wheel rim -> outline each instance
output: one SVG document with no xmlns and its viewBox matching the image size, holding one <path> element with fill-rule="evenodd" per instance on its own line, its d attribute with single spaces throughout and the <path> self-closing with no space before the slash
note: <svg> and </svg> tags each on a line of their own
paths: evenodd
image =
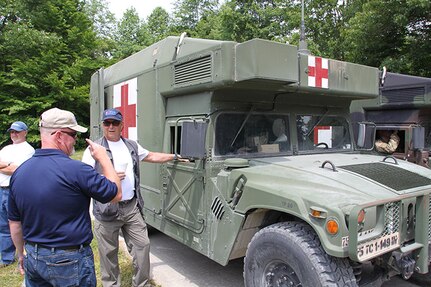
<svg viewBox="0 0 431 287">
<path fill-rule="evenodd" d="M 289 265 L 284 262 L 280 261 L 274 261 L 269 264 L 265 268 L 263 276 L 264 276 L 263 281 L 266 283 L 262 286 L 271 287 L 298 287 L 302 286 L 302 285 L 297 275 L 293 269 Z"/>
</svg>

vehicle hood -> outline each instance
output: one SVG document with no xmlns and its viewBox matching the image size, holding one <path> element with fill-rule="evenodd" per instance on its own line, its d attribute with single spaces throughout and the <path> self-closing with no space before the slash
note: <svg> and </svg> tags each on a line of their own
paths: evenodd
<svg viewBox="0 0 431 287">
<path fill-rule="evenodd" d="M 392 198 L 405 194 L 431 189 L 431 170 L 408 162 L 389 158 L 383 161 L 384 156 L 357 154 L 321 154 L 317 155 L 306 155 L 283 157 L 273 157 L 254 159 L 250 160 L 250 167 L 236 170 L 246 177 L 250 187 L 275 193 L 284 193 L 284 196 L 298 196 L 309 199 L 316 200 L 320 203 L 331 205 L 335 204 L 339 207 L 365 203 Z"/>
</svg>

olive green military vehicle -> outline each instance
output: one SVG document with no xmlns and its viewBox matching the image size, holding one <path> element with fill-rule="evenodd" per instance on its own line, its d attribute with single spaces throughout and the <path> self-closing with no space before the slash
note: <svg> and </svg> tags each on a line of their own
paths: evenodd
<svg viewBox="0 0 431 287">
<path fill-rule="evenodd" d="M 378 286 L 393 275 L 400 274 L 406 279 L 415 273 L 428 274 L 431 216 L 430 211 L 431 173 L 429 169 L 408 162 L 355 150 L 349 107 L 352 100 L 377 98 L 379 86 L 379 71 L 375 68 L 298 53 L 298 47 L 257 39 L 241 43 L 188 38 L 183 36 L 167 38 L 107 68 L 101 68 L 91 79 L 91 137 L 96 138 L 102 134 L 100 126 L 102 109 L 114 107 L 120 109 L 125 117 L 123 136 L 136 140 L 148 150 L 177 153 L 191 162 L 174 161 L 163 164 L 140 163 L 141 191 L 145 202 L 143 213 L 148 224 L 224 266 L 232 259 L 244 257 L 244 282 L 246 287 L 277 286 Z M 358 141 L 362 147 L 373 146 L 370 128 L 360 128 Z M 363 269 L 369 272 L 367 276 L 361 275 Z"/>
<path fill-rule="evenodd" d="M 407 160 L 424 166 L 429 168 L 429 154 L 431 146 L 431 79 L 422 77 L 387 72 L 383 72 L 381 76 L 379 94 L 378 98 L 357 100 L 352 101 L 351 108 L 351 115 L 355 136 L 358 132 L 358 123 L 362 123 L 369 128 L 373 127 L 375 131 L 375 138 L 380 130 L 389 130 L 396 133 L 401 141 L 392 155 L 400 160 Z"/>
</svg>

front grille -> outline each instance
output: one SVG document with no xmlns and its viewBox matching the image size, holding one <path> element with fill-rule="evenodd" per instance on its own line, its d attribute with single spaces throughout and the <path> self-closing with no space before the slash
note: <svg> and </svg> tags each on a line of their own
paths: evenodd
<svg viewBox="0 0 431 287">
<path fill-rule="evenodd" d="M 418 187 L 429 185 L 431 185 L 431 179 L 425 177 L 418 174 L 398 167 L 391 164 L 387 164 L 379 162 L 378 163 L 356 164 L 357 165 L 340 166 L 340 168 L 359 174 L 391 188 L 397 191 Z"/>
<path fill-rule="evenodd" d="M 401 201 L 391 202 L 384 204 L 383 209 L 384 207 L 384 224 L 382 232 L 376 236 L 370 237 L 367 232 L 362 233 L 362 232 L 358 233 L 358 241 L 360 242 L 360 246 L 366 246 L 371 245 L 371 246 L 375 245 L 370 243 L 378 241 L 386 236 L 388 236 L 401 231 L 401 226 L 400 222 L 401 214 Z M 398 242 L 398 247 L 401 242 Z M 396 248 L 396 245 L 393 246 Z"/>
<path fill-rule="evenodd" d="M 384 230 L 381 237 L 391 234 L 400 230 L 400 210 L 401 202 L 392 202 L 384 205 L 385 213 L 385 219 Z"/>
</svg>

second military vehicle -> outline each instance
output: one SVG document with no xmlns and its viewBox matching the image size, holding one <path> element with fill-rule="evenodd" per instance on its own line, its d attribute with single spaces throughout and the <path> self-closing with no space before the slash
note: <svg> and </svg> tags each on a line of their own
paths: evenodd
<svg viewBox="0 0 431 287">
<path fill-rule="evenodd" d="M 145 202 L 143 213 L 148 224 L 224 266 L 232 259 L 244 257 L 244 282 L 246 287 L 277 286 L 362 286 L 378 286 L 393 275 L 400 274 L 407 279 L 414 273 L 428 274 L 431 216 L 430 211 L 431 173 L 429 169 L 398 159 L 355 151 L 349 107 L 352 100 L 375 99 L 378 95 L 378 69 L 299 53 L 296 46 L 256 39 L 242 43 L 188 38 L 183 36 L 167 38 L 93 75 L 91 82 L 91 137 L 101 137 L 101 112 L 106 108 L 117 107 L 125 117 L 123 136 L 136 140 L 147 149 L 180 154 L 192 161 L 161 164 L 140 163 L 141 191 Z M 360 128 L 359 135 L 361 146 L 373 146 L 369 130 Z M 371 268 L 370 275 L 361 276 L 362 270 Z"/>
<path fill-rule="evenodd" d="M 388 72 L 383 71 L 380 77 L 380 83 L 379 96 L 372 99 L 353 100 L 351 106 L 351 114 L 353 123 L 353 127 L 357 133 L 358 123 L 365 122 L 369 125 L 373 125 L 377 135 L 380 130 L 389 130 L 392 132 L 396 132 L 400 140 L 399 144 L 392 155 L 398 159 L 405 160 L 429 167 L 429 153 L 431 146 L 431 79 L 427 78 Z"/>
</svg>

